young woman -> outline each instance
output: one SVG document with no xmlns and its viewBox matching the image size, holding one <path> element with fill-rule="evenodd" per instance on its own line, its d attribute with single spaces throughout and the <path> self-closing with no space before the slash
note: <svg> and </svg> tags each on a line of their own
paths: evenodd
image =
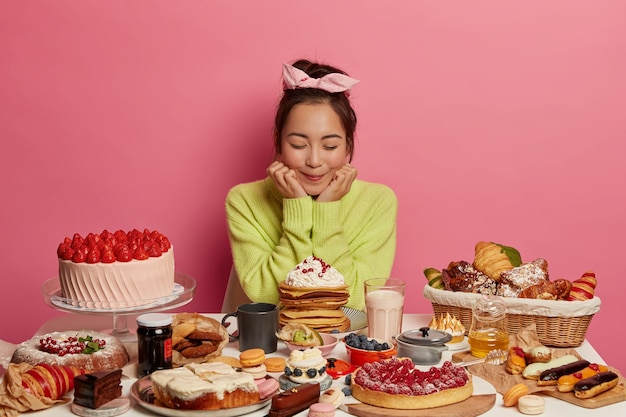
<svg viewBox="0 0 626 417">
<path fill-rule="evenodd" d="M 222 311 L 234 311 L 238 305 L 249 300 L 277 304 L 279 300 L 277 287 L 293 267 L 312 254 L 334 267 L 344 275 L 350 293 L 348 307 L 364 309 L 363 280 L 374 277 L 388 277 L 391 271 L 396 245 L 397 198 L 391 189 L 384 185 L 357 180 L 357 169 L 351 165 L 354 149 L 354 137 L 357 118 L 348 98 L 350 89 L 358 82 L 337 68 L 301 59 L 292 65 L 283 65 L 284 92 L 276 113 L 274 131 L 275 159 L 267 169 L 267 178 L 233 187 L 226 197 L 226 211 L 234 266 Z"/>
</svg>

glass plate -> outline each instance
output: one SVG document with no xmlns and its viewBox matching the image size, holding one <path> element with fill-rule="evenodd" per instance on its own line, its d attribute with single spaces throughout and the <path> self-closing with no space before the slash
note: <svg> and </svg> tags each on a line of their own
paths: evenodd
<svg viewBox="0 0 626 417">
<path fill-rule="evenodd" d="M 463 341 L 456 343 L 447 343 L 446 346 L 448 346 L 449 350 L 452 351 L 457 351 L 462 350 L 469 349 L 468 337 L 466 336 L 465 336 Z"/>
<path fill-rule="evenodd" d="M 79 301 L 61 297 L 61 287 L 59 279 L 55 277 L 48 280 L 43 284 L 42 289 L 46 302 L 52 307 L 67 312 L 85 313 L 89 314 L 132 313 L 146 312 L 150 310 L 158 310 L 160 311 L 180 306 L 189 303 L 195 294 L 196 282 L 192 277 L 175 271 L 175 276 L 173 289 L 170 295 L 154 299 L 138 300 L 132 300 L 140 304 L 135 306 L 124 306 L 124 302 L 120 304 L 113 301 L 109 302 L 97 302 L 98 306 L 84 307 L 77 305 Z"/>
<path fill-rule="evenodd" d="M 355 332 L 359 330 L 363 329 L 367 327 L 367 316 L 365 312 L 351 308 L 347 307 L 342 307 L 343 312 L 350 321 L 351 325 L 349 331 L 351 332 Z"/>
<path fill-rule="evenodd" d="M 235 408 L 215 410 L 183 410 L 168 408 L 155 403 L 150 374 L 136 381 L 132 386 L 130 392 L 132 396 L 137 402 L 141 406 L 147 410 L 159 415 L 179 417 L 231 417 L 245 415 L 261 409 L 269 405 L 271 401 L 272 395 L 258 403 Z"/>
</svg>

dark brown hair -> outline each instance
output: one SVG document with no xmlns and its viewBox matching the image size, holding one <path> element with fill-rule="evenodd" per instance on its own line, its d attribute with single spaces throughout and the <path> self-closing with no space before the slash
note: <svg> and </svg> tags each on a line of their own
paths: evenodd
<svg viewBox="0 0 626 417">
<path fill-rule="evenodd" d="M 312 88 L 297 88 L 285 90 L 278 106 L 275 118 L 274 131 L 274 141 L 275 151 L 278 155 L 282 152 L 281 145 L 281 135 L 288 116 L 293 107 L 298 104 L 321 103 L 329 103 L 339 117 L 346 134 L 347 147 L 349 151 L 349 160 L 352 160 L 354 149 L 354 136 L 356 128 L 357 118 L 348 98 L 344 92 L 332 93 L 320 89 Z M 305 72 L 312 78 L 320 78 L 331 73 L 339 73 L 347 75 L 344 71 L 328 65 L 312 62 L 302 58 L 291 65 Z"/>
</svg>

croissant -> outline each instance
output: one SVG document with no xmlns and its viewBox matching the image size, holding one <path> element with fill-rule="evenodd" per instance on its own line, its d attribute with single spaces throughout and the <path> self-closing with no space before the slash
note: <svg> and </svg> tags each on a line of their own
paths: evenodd
<svg viewBox="0 0 626 417">
<path fill-rule="evenodd" d="M 597 284 L 597 280 L 594 272 L 590 270 L 584 273 L 581 277 L 573 282 L 567 300 L 572 301 L 576 300 L 583 301 L 588 300 L 593 298 L 595 290 Z"/>
<path fill-rule="evenodd" d="M 500 281 L 500 274 L 521 265 L 521 257 L 518 251 L 514 248 L 491 242 L 480 241 L 475 246 L 475 255 L 473 265 L 474 267 L 496 281 Z"/>
<path fill-rule="evenodd" d="M 446 289 L 442 280 L 442 272 L 435 268 L 429 267 L 424 270 L 424 275 L 428 281 L 428 285 L 434 288 L 439 289 Z"/>
<path fill-rule="evenodd" d="M 27 363 L 10 363 L 0 385 L 0 416 L 16 416 L 20 413 L 48 408 L 58 402 L 64 401 L 63 396 L 74 389 L 74 377 L 85 373 L 85 371 L 77 367 L 49 365 L 43 363 L 33 366 Z"/>
<path fill-rule="evenodd" d="M 53 400 L 58 400 L 68 392 L 74 389 L 74 377 L 86 373 L 82 369 L 72 366 L 55 366 L 41 363 L 22 374 L 22 386 L 28 390 L 33 394 L 40 397 L 44 396 Z"/>
<path fill-rule="evenodd" d="M 557 298 L 558 292 L 554 283 L 546 279 L 535 285 L 532 285 L 520 291 L 518 295 L 519 298 L 528 298 L 550 300 L 556 300 Z"/>
<path fill-rule="evenodd" d="M 566 300 L 569 296 L 570 291 L 572 286 L 572 282 L 566 279 L 558 279 L 553 281 L 554 284 L 557 291 L 557 299 L 560 300 Z"/>
</svg>

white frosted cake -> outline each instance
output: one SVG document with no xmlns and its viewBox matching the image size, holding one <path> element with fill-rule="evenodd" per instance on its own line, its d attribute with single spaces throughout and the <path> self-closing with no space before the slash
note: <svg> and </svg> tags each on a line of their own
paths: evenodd
<svg viewBox="0 0 626 417">
<path fill-rule="evenodd" d="M 170 408 L 188 410 L 213 410 L 239 407 L 258 402 L 260 398 L 259 390 L 251 374 L 244 372 L 237 372 L 227 364 L 219 362 L 211 362 L 199 364 L 189 364 L 179 368 L 155 371 L 151 375 L 152 385 L 156 399 L 162 404 Z"/>
<path fill-rule="evenodd" d="M 116 337 L 106 333 L 85 329 L 80 330 L 69 330 L 61 332 L 54 332 L 35 336 L 28 340 L 18 344 L 11 358 L 11 363 L 28 363 L 32 365 L 45 364 L 57 366 L 74 366 L 89 372 L 96 372 L 115 369 L 124 367 L 129 362 L 129 354 L 121 341 Z M 98 346 L 97 351 L 94 347 L 93 342 Z"/>
<path fill-rule="evenodd" d="M 112 233 L 105 230 L 100 234 L 89 234 L 84 238 L 76 233 L 72 239 L 67 238 L 58 246 L 59 277 L 62 297 L 70 300 L 73 305 L 89 308 L 124 308 L 148 304 L 160 298 L 171 295 L 174 286 L 175 268 L 174 250 L 167 237 L 156 231 L 146 230 L 142 232 L 134 230 L 127 233 L 120 231 Z"/>
</svg>

